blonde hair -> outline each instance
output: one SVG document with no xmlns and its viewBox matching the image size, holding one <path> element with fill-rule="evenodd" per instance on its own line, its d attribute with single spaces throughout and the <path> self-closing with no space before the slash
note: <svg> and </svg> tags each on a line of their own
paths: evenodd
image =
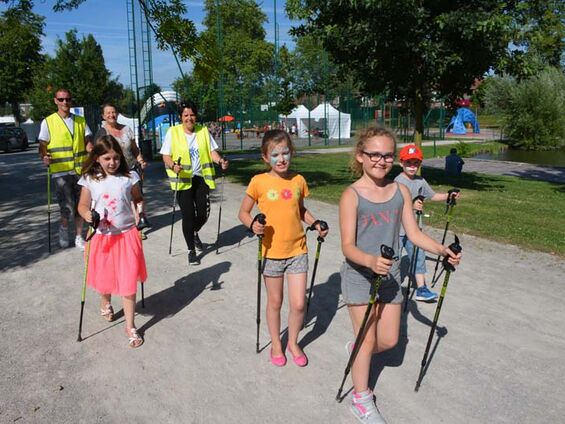
<svg viewBox="0 0 565 424">
<path fill-rule="evenodd" d="M 354 175 L 360 177 L 363 173 L 363 169 L 362 164 L 357 161 L 356 157 L 364 151 L 367 142 L 374 137 L 380 137 L 378 136 L 386 137 L 392 140 L 394 144 L 394 150 L 396 153 L 396 148 L 397 142 L 395 133 L 391 130 L 383 127 L 370 127 L 360 130 L 358 136 L 358 140 L 353 151 L 351 156 L 350 167 L 351 170 Z"/>
</svg>

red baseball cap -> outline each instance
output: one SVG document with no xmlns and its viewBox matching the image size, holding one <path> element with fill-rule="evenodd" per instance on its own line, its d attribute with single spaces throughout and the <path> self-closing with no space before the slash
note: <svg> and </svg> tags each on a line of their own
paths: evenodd
<svg viewBox="0 0 565 424">
<path fill-rule="evenodd" d="M 401 161 L 406 161 L 412 159 L 416 159 L 420 161 L 423 161 L 423 153 L 416 145 L 412 144 L 411 145 L 407 145 L 405 146 L 400 150 L 399 157 Z"/>
</svg>

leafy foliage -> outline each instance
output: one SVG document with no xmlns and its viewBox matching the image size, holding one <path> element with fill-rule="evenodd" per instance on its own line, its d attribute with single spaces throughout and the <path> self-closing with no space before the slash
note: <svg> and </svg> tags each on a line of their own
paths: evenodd
<svg viewBox="0 0 565 424">
<path fill-rule="evenodd" d="M 499 64 L 498 69 L 501 73 L 510 74 L 520 80 L 535 75 L 547 66 L 562 67 L 562 60 L 565 49 L 565 3 L 561 0 L 529 0 L 517 2 L 512 28 L 513 35 L 512 40 L 513 48 L 508 50 L 508 54 Z"/>
<path fill-rule="evenodd" d="M 492 78 L 486 89 L 485 102 L 488 110 L 500 116 L 505 133 L 509 139 L 508 142 L 511 146 L 534 150 L 553 149 L 565 146 L 565 76 L 562 70 L 554 68 L 548 68 L 537 75 L 521 81 L 509 76 Z"/>
<path fill-rule="evenodd" d="M 308 34 L 319 38 L 335 63 L 347 67 L 365 92 L 376 94 L 386 93 L 389 99 L 405 101 L 415 114 L 417 131 L 422 132 L 424 108 L 434 96 L 450 101 L 467 92 L 475 80 L 482 78 L 487 71 L 500 68 L 508 58 L 510 41 L 521 39 L 527 40 L 529 46 L 536 46 L 548 58 L 552 52 L 561 51 L 552 44 L 545 51 L 546 41 L 536 41 L 539 34 L 547 35 L 546 39 L 558 39 L 560 33 L 553 30 L 563 26 L 563 7 L 553 0 L 504 2 L 493 0 L 460 0 L 425 2 L 413 0 L 401 0 L 393 2 L 381 0 L 347 1 L 337 0 L 287 0 L 287 11 L 291 17 L 302 19 L 303 23 L 294 30 L 296 35 Z M 535 22 L 545 23 L 543 10 L 550 3 L 554 8 L 550 15 L 552 22 L 542 29 L 534 29 Z M 514 56 L 518 56 L 519 49 L 514 49 Z"/>
<path fill-rule="evenodd" d="M 65 40 L 58 39 L 54 58 L 47 57 L 44 64 L 33 76 L 33 87 L 29 92 L 29 98 L 34 108 L 32 116 L 36 119 L 46 116 L 54 110 L 53 97 L 58 87 L 65 87 L 71 91 L 74 104 L 83 106 L 90 105 L 99 105 L 108 101 L 114 101 L 122 97 L 123 86 L 116 81 L 111 79 L 111 74 L 105 65 L 102 49 L 91 34 L 81 39 L 77 38 L 77 30 L 71 30 L 65 34 Z"/>
<path fill-rule="evenodd" d="M 199 52 L 195 49 L 196 29 L 194 23 L 182 16 L 187 12 L 187 8 L 182 0 L 139 0 L 139 3 L 149 19 L 150 24 L 155 31 L 158 47 L 162 50 L 167 50 L 170 46 L 182 61 L 197 57 Z M 87 0 L 57 0 L 52 8 L 56 11 L 72 10 L 78 7 Z"/>
<path fill-rule="evenodd" d="M 0 17 L 0 103 L 7 102 L 11 104 L 12 112 L 19 122 L 19 102 L 24 101 L 24 92 L 32 85 L 32 76 L 37 66 L 41 64 L 43 60 L 41 53 L 41 36 L 43 35 L 44 19 L 32 12 L 32 1 L 22 0 L 4 12 Z"/>
<path fill-rule="evenodd" d="M 197 101 L 203 112 L 208 118 L 215 118 L 218 113 L 218 83 L 223 74 L 223 91 L 224 113 L 248 107 L 252 103 L 256 105 L 266 101 L 267 95 L 264 90 L 265 83 L 273 71 L 273 45 L 265 40 L 265 31 L 263 26 L 267 18 L 255 1 L 249 0 L 221 0 L 218 8 L 215 0 L 206 0 L 205 4 L 206 16 L 204 20 L 205 29 L 198 37 L 197 48 L 201 54 L 201 59 L 195 61 L 192 74 L 183 80 L 177 80 L 175 87 L 180 88 L 182 93 Z M 218 24 L 221 32 L 220 38 L 218 32 Z"/>
</svg>

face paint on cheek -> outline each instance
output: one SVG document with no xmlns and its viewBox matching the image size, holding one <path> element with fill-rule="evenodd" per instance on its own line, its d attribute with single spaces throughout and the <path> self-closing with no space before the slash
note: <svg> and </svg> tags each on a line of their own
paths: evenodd
<svg viewBox="0 0 565 424">
<path fill-rule="evenodd" d="M 270 159 L 270 165 L 273 167 L 275 167 L 278 161 L 278 156 L 271 156 Z"/>
<path fill-rule="evenodd" d="M 285 162 L 289 162 L 291 157 L 290 153 L 283 153 L 282 157 Z"/>
</svg>

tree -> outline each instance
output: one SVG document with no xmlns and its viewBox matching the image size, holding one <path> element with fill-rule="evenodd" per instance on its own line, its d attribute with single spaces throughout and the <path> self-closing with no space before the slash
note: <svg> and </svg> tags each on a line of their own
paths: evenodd
<svg viewBox="0 0 565 424">
<path fill-rule="evenodd" d="M 514 76 L 519 80 L 528 78 L 537 74 L 548 66 L 555 67 L 563 67 L 563 53 L 565 49 L 565 3 L 561 0 L 536 0 L 532 1 L 522 1 L 517 8 L 513 25 L 512 49 L 509 50 L 508 54 L 498 66 L 498 72 Z"/>
<path fill-rule="evenodd" d="M 320 39 L 316 37 L 307 35 L 296 38 L 296 45 L 293 54 L 293 61 L 294 65 L 293 72 L 295 84 L 294 86 L 297 97 L 314 93 L 324 93 L 327 89 L 334 82 L 336 66 L 331 61 L 323 47 Z"/>
<path fill-rule="evenodd" d="M 187 10 L 183 0 L 138 0 L 141 6 L 149 20 L 151 26 L 154 30 L 159 50 L 165 50 L 170 47 L 179 56 L 181 60 L 198 59 L 200 56 L 195 47 L 196 35 L 196 28 L 193 22 L 183 17 Z M 52 8 L 56 11 L 72 10 L 78 7 L 87 0 L 57 0 Z"/>
<path fill-rule="evenodd" d="M 224 113 L 243 109 L 245 104 L 247 109 L 260 102 L 266 103 L 269 95 L 264 91 L 265 82 L 273 72 L 273 45 L 265 41 L 265 32 L 263 25 L 267 18 L 254 0 L 220 0 L 218 9 L 216 0 L 206 0 L 205 4 L 206 16 L 204 20 L 205 30 L 198 36 L 197 49 L 202 54 L 202 60 L 195 60 L 193 71 L 187 81 L 178 80 L 176 85 L 190 83 L 194 88 L 188 88 L 182 91 L 197 97 L 191 97 L 198 102 L 203 114 L 209 117 L 217 117 L 219 104 L 218 85 L 222 74 L 223 92 Z M 218 23 L 221 28 L 221 40 L 218 36 Z"/>
<path fill-rule="evenodd" d="M 295 82 L 295 78 L 293 62 L 293 57 L 286 46 L 284 45 L 279 49 L 277 80 L 278 91 L 277 102 L 275 107 L 278 114 L 287 115 L 295 108 L 295 99 L 296 97 L 293 88 Z"/>
<path fill-rule="evenodd" d="M 77 30 L 71 30 L 65 34 L 65 40 L 58 39 L 54 58 L 48 57 L 40 70 L 35 73 L 33 89 L 28 93 L 34 109 L 33 116 L 37 118 L 46 116 L 54 107 L 52 99 L 56 88 L 65 87 L 71 91 L 75 105 L 86 106 L 90 105 L 98 106 L 107 101 L 116 101 L 122 97 L 123 86 L 116 81 L 111 79 L 111 73 L 106 67 L 101 47 L 91 34 L 81 39 L 77 38 Z"/>
<path fill-rule="evenodd" d="M 370 1 L 345 2 L 338 0 L 287 0 L 287 11 L 291 17 L 302 18 L 304 23 L 295 30 L 296 35 L 309 34 L 320 37 L 326 50 L 330 53 L 333 61 L 342 66 L 346 66 L 365 91 L 370 94 L 385 94 L 389 99 L 404 101 L 415 114 L 416 142 L 420 142 L 423 129 L 423 119 L 425 110 L 433 96 L 451 100 L 467 92 L 475 79 L 479 79 L 488 71 L 499 64 L 506 55 L 518 7 L 521 2 L 500 2 L 496 0 L 458 0 L 431 2 L 400 0 L 394 2 L 374 0 Z"/>
<path fill-rule="evenodd" d="M 527 79 L 518 80 L 510 76 L 490 78 L 485 90 L 485 103 L 488 110 L 501 118 L 502 127 L 507 138 L 506 142 L 513 147 L 534 150 L 554 149 L 565 147 L 565 75 L 562 70 L 554 67 L 549 67 L 536 75 Z"/>
<path fill-rule="evenodd" d="M 28 0 L 22 0 L 0 15 L 0 65 L 0 104 L 6 102 L 10 103 L 12 112 L 17 122 L 21 122 L 19 103 L 23 101 L 25 91 L 32 85 L 33 75 L 37 66 L 41 64 L 43 60 L 41 53 L 41 36 L 43 36 L 44 18 L 32 12 L 32 2 Z"/>
</svg>

